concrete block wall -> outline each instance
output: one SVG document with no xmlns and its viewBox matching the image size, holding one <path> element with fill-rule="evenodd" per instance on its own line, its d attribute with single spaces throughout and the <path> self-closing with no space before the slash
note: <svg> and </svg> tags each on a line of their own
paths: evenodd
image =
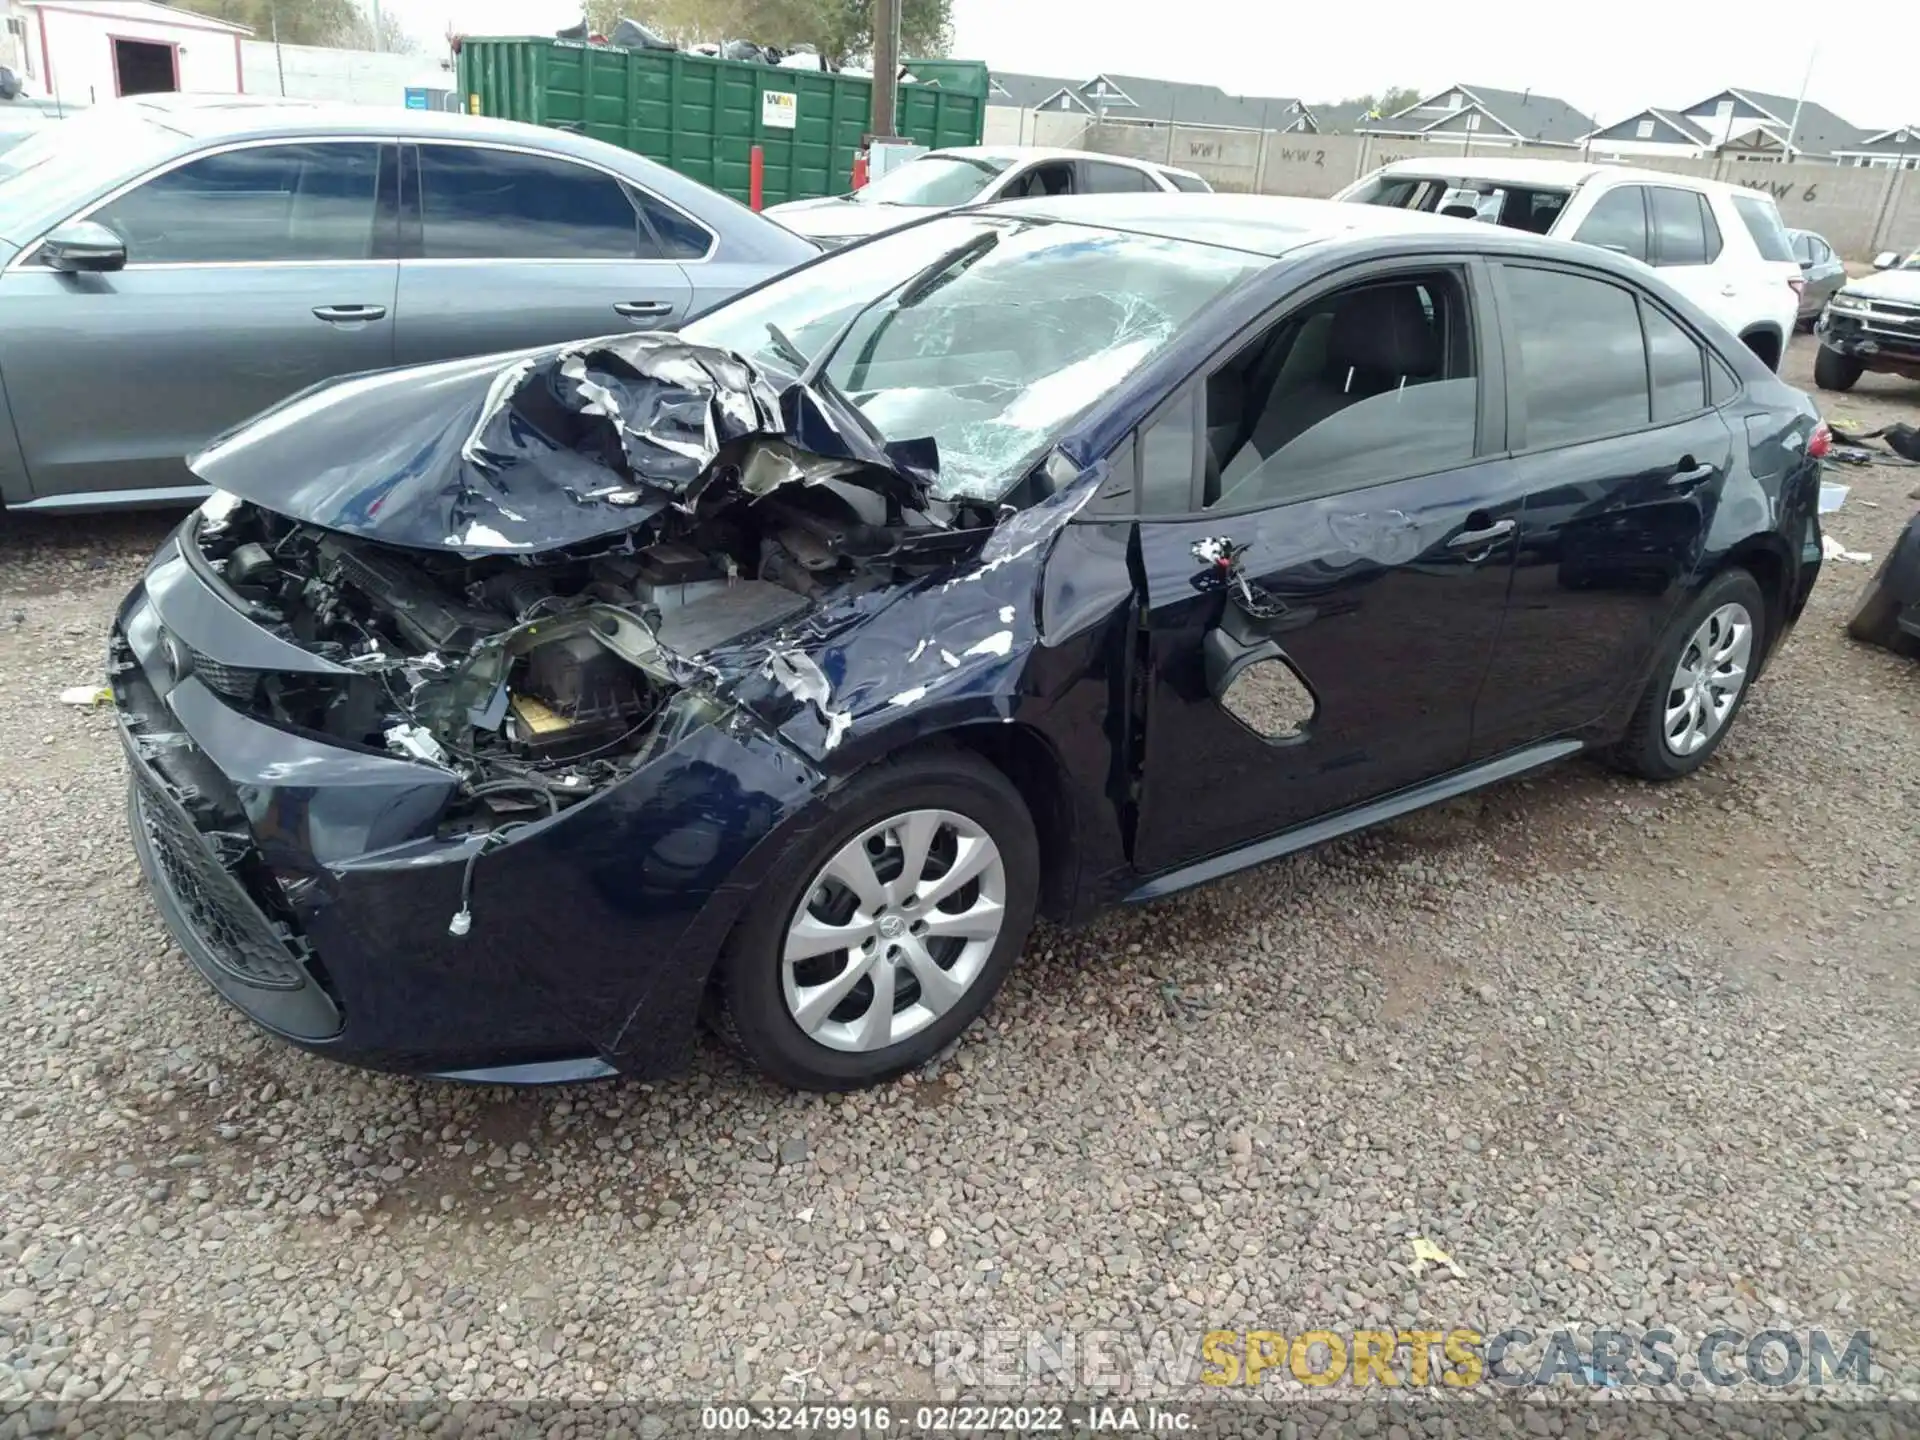
<svg viewBox="0 0 1920 1440">
<path fill-rule="evenodd" d="M 1125 155 L 1173 165 L 1203 175 L 1216 189 L 1325 198 L 1379 166 L 1405 158 L 1443 159 L 1461 154 L 1459 145 L 1368 136 L 1260 132 L 1107 120 L 1082 115 L 992 107 L 988 113 L 988 132 L 995 142 L 1046 145 Z M 1723 180 L 1772 195 L 1787 225 L 1819 232 L 1847 259 L 1865 261 L 1880 250 L 1920 248 L 1920 174 L 1813 163 L 1783 165 L 1708 158 L 1645 157 L 1637 166 Z M 1581 159 L 1580 151 L 1556 147 L 1489 147 L 1484 144 L 1467 149 L 1470 157 Z"/>
<path fill-rule="evenodd" d="M 358 104 L 404 106 L 406 89 L 412 85 L 432 85 L 443 90 L 457 87 L 452 71 L 441 67 L 437 59 L 415 55 L 291 45 L 276 45 L 265 41 L 246 40 L 240 44 L 244 90 L 250 94 Z"/>
</svg>

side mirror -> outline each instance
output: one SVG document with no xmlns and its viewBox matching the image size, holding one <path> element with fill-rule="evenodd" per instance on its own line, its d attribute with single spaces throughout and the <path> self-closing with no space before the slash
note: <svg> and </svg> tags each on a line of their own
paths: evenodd
<svg viewBox="0 0 1920 1440">
<path fill-rule="evenodd" d="M 1893 268 L 1899 263 L 1900 257 L 1898 252 L 1887 251 L 1879 253 L 1875 256 L 1872 263 L 1875 270 L 1884 270 Z"/>
<path fill-rule="evenodd" d="M 1810 271 L 1813 267 L 1813 261 L 1810 259 L 1799 260 L 1799 267 L 1804 271 Z"/>
<path fill-rule="evenodd" d="M 49 267 L 64 273 L 120 271 L 127 263 L 126 245 L 119 235 L 104 225 L 91 221 L 77 221 L 60 226 L 48 233 L 41 242 L 40 252 Z"/>
</svg>

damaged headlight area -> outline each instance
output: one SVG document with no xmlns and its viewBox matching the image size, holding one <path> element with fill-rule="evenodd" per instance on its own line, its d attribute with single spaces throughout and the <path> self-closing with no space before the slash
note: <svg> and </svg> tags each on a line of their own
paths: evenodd
<svg viewBox="0 0 1920 1440">
<path fill-rule="evenodd" d="M 859 496 L 828 485 L 804 485 L 680 526 L 675 539 L 646 541 L 645 534 L 534 555 L 471 555 L 390 546 L 290 519 L 263 507 L 220 496 L 191 521 L 182 540 L 262 628 L 333 665 L 322 673 L 239 670 L 196 656 L 192 670 L 226 700 L 280 727 L 354 747 L 397 754 L 456 770 L 467 782 L 442 827 L 447 833 L 556 811 L 602 788 L 731 708 L 702 657 L 801 619 L 820 602 L 897 582 L 947 563 L 955 546 L 979 534 L 933 526 L 871 524 L 860 515 Z"/>
</svg>

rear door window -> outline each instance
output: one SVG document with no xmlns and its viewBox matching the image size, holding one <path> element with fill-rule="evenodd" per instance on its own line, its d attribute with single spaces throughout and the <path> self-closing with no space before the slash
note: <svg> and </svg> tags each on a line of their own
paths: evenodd
<svg viewBox="0 0 1920 1440">
<path fill-rule="evenodd" d="M 418 146 L 422 252 L 426 259 L 661 258 L 622 182 L 601 171 L 556 157 L 462 145 Z"/>
<path fill-rule="evenodd" d="M 1158 191 L 1157 187 L 1146 173 L 1132 167 L 1099 162 L 1085 162 L 1084 167 L 1089 193 L 1139 193 L 1147 191 Z"/>
<path fill-rule="evenodd" d="M 1509 383 L 1524 414 L 1526 448 L 1533 449 L 1570 444 L 1646 427 L 1651 413 L 1646 347 L 1635 295 L 1625 288 L 1573 272 L 1509 265 L 1504 268 L 1505 285 L 1512 302 L 1512 325 L 1520 352 Z"/>
<path fill-rule="evenodd" d="M 1661 266 L 1696 266 L 1708 263 L 1709 257 L 1699 192 L 1668 186 L 1653 186 L 1648 189 L 1652 230 L 1654 264 Z"/>
<path fill-rule="evenodd" d="M 1606 191 L 1581 223 L 1573 238 L 1578 241 L 1644 261 L 1649 259 L 1648 233 L 1643 187 L 1629 185 Z"/>
<path fill-rule="evenodd" d="M 1749 192 L 1733 194 L 1733 205 L 1763 259 L 1770 262 L 1793 263 L 1793 251 L 1777 208 L 1772 200 Z"/>
</svg>

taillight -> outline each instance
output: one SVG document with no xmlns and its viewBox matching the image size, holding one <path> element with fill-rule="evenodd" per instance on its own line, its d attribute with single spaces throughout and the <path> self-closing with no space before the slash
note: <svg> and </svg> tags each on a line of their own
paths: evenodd
<svg viewBox="0 0 1920 1440">
<path fill-rule="evenodd" d="M 1806 282 L 1804 278 L 1798 277 L 1792 277 L 1786 281 L 1797 297 L 1803 296 L 1806 288 Z"/>
<path fill-rule="evenodd" d="M 1807 446 L 1807 453 L 1810 457 L 1818 459 L 1827 457 L 1832 449 L 1832 432 L 1825 421 L 1817 423 Z"/>
</svg>

